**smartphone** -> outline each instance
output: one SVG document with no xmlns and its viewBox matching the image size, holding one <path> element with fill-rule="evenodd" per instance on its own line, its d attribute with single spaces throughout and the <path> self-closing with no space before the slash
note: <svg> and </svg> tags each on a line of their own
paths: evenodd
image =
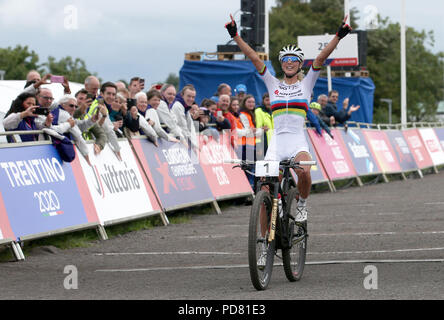
<svg viewBox="0 0 444 320">
<path fill-rule="evenodd" d="M 221 111 L 217 111 L 217 117 L 222 117 L 223 116 L 223 112 Z"/>
<path fill-rule="evenodd" d="M 64 76 L 51 76 L 50 81 L 51 79 L 51 83 L 64 83 Z"/>
<path fill-rule="evenodd" d="M 87 95 L 87 99 L 89 99 L 94 100 L 95 98 L 96 97 L 92 94 L 88 93 Z"/>
<path fill-rule="evenodd" d="M 101 105 L 105 104 L 104 101 L 104 99 L 102 98 L 98 98 L 97 100 L 99 104 L 103 104 Z"/>
<path fill-rule="evenodd" d="M 137 105 L 136 100 L 134 99 L 127 99 L 127 106 L 128 110 L 132 107 Z"/>
<path fill-rule="evenodd" d="M 35 109 L 33 113 L 37 115 L 40 115 L 47 116 L 50 112 L 48 108 L 40 107 L 39 107 Z"/>
</svg>

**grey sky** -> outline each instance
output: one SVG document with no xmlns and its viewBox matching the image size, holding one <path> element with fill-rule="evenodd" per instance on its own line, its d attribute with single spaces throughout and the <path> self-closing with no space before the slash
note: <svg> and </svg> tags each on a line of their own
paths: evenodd
<svg viewBox="0 0 444 320">
<path fill-rule="evenodd" d="M 3 32 L 0 41 L 0 47 L 27 45 L 39 54 L 41 63 L 50 55 L 60 58 L 66 56 L 79 57 L 85 61 L 89 70 L 97 73 L 105 80 L 115 81 L 119 79 L 129 80 L 133 76 L 141 76 L 147 79 L 148 84 L 165 80 L 169 73 L 178 73 L 183 63 L 185 53 L 194 51 L 215 52 L 217 44 L 224 44 L 230 39 L 223 27 L 230 13 L 236 13 L 240 7 L 240 0 L 222 0 L 158 1 L 72 0 L 68 1 L 30 0 L 0 0 L 0 27 Z M 444 51 L 444 25 L 442 21 L 444 6 L 444 0 L 424 0 L 420 2 L 407 0 L 407 24 L 418 30 L 435 31 L 436 48 L 431 48 L 432 52 Z M 364 12 L 365 7 L 372 4 L 383 17 L 389 16 L 392 21 L 399 22 L 401 0 L 350 0 L 350 5 L 359 8 L 362 23 L 369 14 Z M 71 11 L 69 5 L 76 9 L 78 21 L 77 29 L 69 30 L 65 28 L 66 23 L 70 24 Z M 268 0 L 269 6 L 274 6 L 275 0 Z M 235 17 L 239 20 L 239 11 Z"/>
</svg>

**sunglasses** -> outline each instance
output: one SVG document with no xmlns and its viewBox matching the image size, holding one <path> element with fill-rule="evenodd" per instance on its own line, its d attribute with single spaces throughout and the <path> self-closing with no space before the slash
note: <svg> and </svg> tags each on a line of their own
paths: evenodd
<svg viewBox="0 0 444 320">
<path fill-rule="evenodd" d="M 77 106 L 74 104 L 65 104 L 68 106 L 72 108 L 76 108 Z"/>
<path fill-rule="evenodd" d="M 300 62 L 300 59 L 298 57 L 294 56 L 287 56 L 283 57 L 281 61 L 284 62 Z"/>
</svg>

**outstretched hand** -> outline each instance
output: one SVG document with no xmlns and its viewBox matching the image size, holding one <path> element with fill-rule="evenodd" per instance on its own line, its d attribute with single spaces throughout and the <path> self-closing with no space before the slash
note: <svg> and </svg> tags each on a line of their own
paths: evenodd
<svg viewBox="0 0 444 320">
<path fill-rule="evenodd" d="M 348 16 L 348 14 L 344 19 L 336 34 L 336 36 L 338 36 L 340 40 L 346 36 L 346 35 L 352 31 L 352 28 L 347 24 L 346 23 Z"/>
<path fill-rule="evenodd" d="M 233 17 L 230 13 L 231 22 L 227 22 L 229 23 L 225 24 L 225 28 L 229 31 L 228 32 L 233 39 L 237 34 L 238 36 L 237 26 L 236 22 L 235 22 Z"/>
</svg>

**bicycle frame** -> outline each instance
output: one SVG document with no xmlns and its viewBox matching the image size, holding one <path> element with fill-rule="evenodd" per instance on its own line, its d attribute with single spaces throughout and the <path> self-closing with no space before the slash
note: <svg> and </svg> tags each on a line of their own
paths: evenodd
<svg viewBox="0 0 444 320">
<path fill-rule="evenodd" d="M 283 184 L 279 181 L 279 177 L 269 177 L 262 180 L 264 181 L 259 180 L 257 186 L 257 191 L 261 190 L 263 186 L 268 186 L 269 192 L 272 196 L 272 202 L 273 200 L 272 208 L 270 226 L 270 230 L 268 240 L 268 242 L 272 242 L 275 238 L 276 234 L 276 230 L 278 223 L 278 218 L 280 223 L 279 224 L 280 230 L 278 230 L 281 236 L 282 235 L 286 234 L 287 230 L 285 230 L 287 226 L 288 213 L 285 209 L 287 205 L 286 200 L 286 195 L 289 189 L 290 167 L 285 166 L 284 171 L 282 178 Z M 279 193 L 281 196 L 283 215 L 278 217 L 278 213 Z M 282 248 L 287 246 L 290 244 L 284 243 L 284 237 L 280 236 Z"/>
</svg>

